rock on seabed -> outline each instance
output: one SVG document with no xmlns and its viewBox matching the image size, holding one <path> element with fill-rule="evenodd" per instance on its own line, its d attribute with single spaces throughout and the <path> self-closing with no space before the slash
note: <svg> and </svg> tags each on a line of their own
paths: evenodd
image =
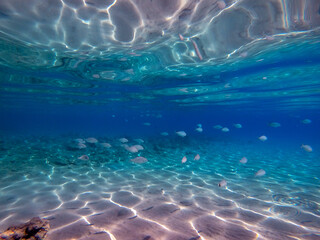
<svg viewBox="0 0 320 240">
<path fill-rule="evenodd" d="M 43 220 L 38 217 L 34 217 L 36 218 L 32 218 L 29 222 L 16 226 L 9 227 L 6 231 L 0 234 L 0 240 L 44 240 L 50 227 L 48 222 L 47 220 Z"/>
</svg>

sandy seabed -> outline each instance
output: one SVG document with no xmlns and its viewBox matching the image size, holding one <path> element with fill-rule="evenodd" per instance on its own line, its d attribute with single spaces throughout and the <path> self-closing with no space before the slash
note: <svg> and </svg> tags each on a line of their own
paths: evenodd
<svg viewBox="0 0 320 240">
<path fill-rule="evenodd" d="M 10 226 L 26 222 L 36 216 L 47 219 L 51 225 L 47 236 L 48 240 L 95 239 L 141 240 L 164 239 L 168 240 L 223 239 L 280 239 L 285 240 L 308 239 L 313 240 L 320 239 L 320 207 L 319 180 L 314 159 L 319 157 L 313 153 L 308 155 L 299 149 L 295 152 L 290 149 L 281 151 L 271 146 L 267 149 L 259 143 L 217 143 L 205 141 L 168 139 L 159 141 L 150 140 L 143 143 L 144 150 L 138 153 L 128 153 L 117 140 L 110 140 L 112 147 L 107 150 L 96 144 L 88 144 L 87 149 L 73 150 L 67 147 L 71 144 L 65 139 L 13 138 L 2 142 L 1 152 L 0 199 L 0 232 L 5 231 Z M 139 155 L 146 157 L 149 161 L 140 165 L 129 160 Z M 266 175 L 254 178 L 254 173 L 262 168 L 266 171 Z M 77 158 L 87 153 L 91 160 L 83 161 Z M 228 182 L 226 187 L 218 187 L 218 183 L 224 179 Z M 248 159 L 248 163 L 244 165 L 238 162 L 245 155 Z M 180 163 L 183 156 L 187 156 L 188 160 L 185 164 Z M 197 153 L 201 156 L 199 161 L 192 160 Z M 244 150 L 244 144 L 255 151 Z M 304 155 L 304 161 L 300 161 Z"/>
</svg>

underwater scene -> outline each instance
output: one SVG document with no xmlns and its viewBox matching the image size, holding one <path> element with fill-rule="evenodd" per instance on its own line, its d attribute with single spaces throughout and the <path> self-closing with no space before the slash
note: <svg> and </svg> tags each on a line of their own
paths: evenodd
<svg viewBox="0 0 320 240">
<path fill-rule="evenodd" d="M 265 240 L 320 240 L 320 0 L 0 0 L 0 240 Z"/>
</svg>

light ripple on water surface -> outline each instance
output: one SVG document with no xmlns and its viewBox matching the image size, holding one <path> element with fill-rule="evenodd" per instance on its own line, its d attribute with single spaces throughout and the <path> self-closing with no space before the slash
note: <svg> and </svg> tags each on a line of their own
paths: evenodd
<svg viewBox="0 0 320 240">
<path fill-rule="evenodd" d="M 135 108 L 145 104 L 154 104 L 159 107 L 168 106 L 193 106 L 212 105 L 230 108 L 234 105 L 257 110 L 253 104 L 257 101 L 263 101 L 265 108 L 291 109 L 304 108 L 316 109 L 319 105 L 319 58 L 317 54 L 319 47 L 320 6 L 318 1 L 277 1 L 257 2 L 252 0 L 234 1 L 226 1 L 224 6 L 223 1 L 166 1 L 162 3 L 150 1 L 143 4 L 138 1 L 64 1 L 34 1 L 30 4 L 22 4 L 19 0 L 3 1 L 0 10 L 0 69 L 2 106 L 17 105 L 27 107 L 36 103 L 72 105 L 102 105 L 119 103 L 123 106 Z M 195 52 L 194 42 L 204 60 L 199 60 L 199 54 Z M 47 12 L 48 17 L 43 25 L 42 14 Z"/>
</svg>

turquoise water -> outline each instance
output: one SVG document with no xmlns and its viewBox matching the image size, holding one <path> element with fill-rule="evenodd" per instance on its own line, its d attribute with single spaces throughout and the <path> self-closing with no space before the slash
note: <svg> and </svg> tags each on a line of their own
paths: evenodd
<svg viewBox="0 0 320 240">
<path fill-rule="evenodd" d="M 320 239 L 320 123 L 320 4 L 319 0 L 230 1 L 119 1 L 81 0 L 29 1 L 11 0 L 0 3 L 0 232 L 38 216 L 49 221 L 50 227 L 46 239 L 53 240 L 197 240 L 251 240 L 255 239 L 312 240 Z"/>
</svg>

